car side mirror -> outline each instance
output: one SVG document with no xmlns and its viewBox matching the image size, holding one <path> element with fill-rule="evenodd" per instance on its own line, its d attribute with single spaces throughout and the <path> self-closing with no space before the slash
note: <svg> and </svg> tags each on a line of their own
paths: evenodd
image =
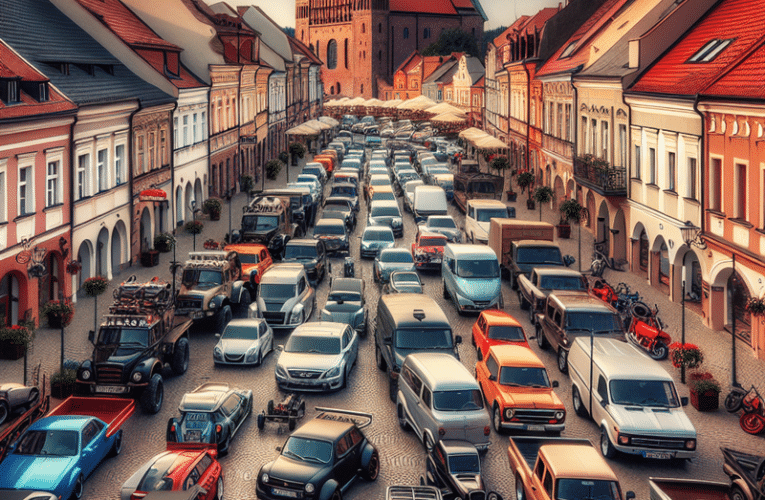
<svg viewBox="0 0 765 500">
<path fill-rule="evenodd" d="M 552 381 L 552 387 L 555 388 L 559 387 L 559 382 L 557 381 Z"/>
<path fill-rule="evenodd" d="M 608 404 L 606 399 L 601 399 L 600 402 L 600 406 L 604 408 L 606 408 L 607 404 Z"/>
<path fill-rule="evenodd" d="M 576 262 L 576 258 L 570 255 L 567 255 L 563 257 L 563 262 L 566 267 L 569 267 Z"/>
<path fill-rule="evenodd" d="M 455 338 L 455 343 L 457 344 L 461 344 L 462 342 L 462 337 L 461 335 L 457 335 Z"/>
<path fill-rule="evenodd" d="M 687 406 L 689 402 L 689 401 L 688 397 L 681 397 L 681 405 L 683 406 Z"/>
<path fill-rule="evenodd" d="M 632 491 L 627 491 L 625 496 L 626 500 L 631 500 L 636 498 L 636 496 L 634 492 Z"/>
<path fill-rule="evenodd" d="M 92 343 L 94 343 L 95 336 L 95 332 L 94 330 L 90 330 L 88 333 L 88 340 Z"/>
<path fill-rule="evenodd" d="M 282 450 L 282 447 L 280 446 L 278 446 L 274 449 L 279 452 L 283 451 Z"/>
</svg>

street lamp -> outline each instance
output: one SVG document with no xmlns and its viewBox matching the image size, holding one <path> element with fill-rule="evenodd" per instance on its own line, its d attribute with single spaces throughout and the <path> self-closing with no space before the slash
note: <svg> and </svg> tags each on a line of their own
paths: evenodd
<svg viewBox="0 0 765 500">
<path fill-rule="evenodd" d="M 706 248 L 706 244 L 700 234 L 700 228 L 696 226 L 690 221 L 686 221 L 684 225 L 680 227 L 683 241 L 689 249 L 694 246 L 702 250 Z M 685 256 L 683 256 L 682 273 L 681 298 L 682 311 L 681 322 L 681 344 L 685 345 L 685 316 L 686 310 L 685 306 L 686 284 L 686 275 L 687 271 L 685 261 Z M 685 383 L 685 364 L 681 365 L 681 383 Z"/>
</svg>

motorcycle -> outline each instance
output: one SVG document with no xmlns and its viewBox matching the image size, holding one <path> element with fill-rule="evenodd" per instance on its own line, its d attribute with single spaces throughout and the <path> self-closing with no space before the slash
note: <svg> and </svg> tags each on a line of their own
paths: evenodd
<svg viewBox="0 0 765 500">
<path fill-rule="evenodd" d="M 755 435 L 762 433 L 765 428 L 765 402 L 753 384 L 749 391 L 745 391 L 740 385 L 736 385 L 726 397 L 724 403 L 726 410 L 732 414 L 743 408 L 743 412 L 740 418 L 740 427 L 746 432 Z"/>
<path fill-rule="evenodd" d="M 637 301 L 630 306 L 630 310 L 632 317 L 626 335 L 627 339 L 631 342 L 645 350 L 652 359 L 661 360 L 665 359 L 669 353 L 668 345 L 672 342 L 670 335 L 664 331 L 665 326 L 658 316 L 658 305 L 653 310 L 643 302 Z"/>
</svg>

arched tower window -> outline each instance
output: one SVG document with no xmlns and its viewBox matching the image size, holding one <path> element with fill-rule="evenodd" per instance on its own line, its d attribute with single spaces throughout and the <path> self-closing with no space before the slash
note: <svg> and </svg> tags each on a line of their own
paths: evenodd
<svg viewBox="0 0 765 500">
<path fill-rule="evenodd" d="M 347 37 L 344 42 L 344 65 L 347 70 L 348 68 L 348 53 L 349 43 Z"/>
<path fill-rule="evenodd" d="M 337 42 L 333 39 L 328 42 L 327 48 L 326 61 L 328 69 L 335 69 L 337 66 Z"/>
<path fill-rule="evenodd" d="M 361 32 L 362 34 L 365 33 L 365 23 L 362 23 L 361 28 Z"/>
</svg>

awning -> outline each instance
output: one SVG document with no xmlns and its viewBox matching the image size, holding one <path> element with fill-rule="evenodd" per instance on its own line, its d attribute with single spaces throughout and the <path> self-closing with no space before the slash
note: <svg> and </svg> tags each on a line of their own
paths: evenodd
<svg viewBox="0 0 765 500">
<path fill-rule="evenodd" d="M 286 135 L 309 136 L 319 136 L 320 131 L 304 124 L 302 124 L 289 129 L 285 133 Z"/>
<path fill-rule="evenodd" d="M 474 141 L 476 146 L 481 149 L 507 149 L 510 147 L 500 140 L 492 136 L 488 135 L 487 137 L 479 138 Z"/>
<path fill-rule="evenodd" d="M 444 123 L 455 123 L 462 122 L 466 121 L 466 116 L 463 115 L 461 116 L 455 113 L 450 112 L 446 112 L 438 115 L 430 119 L 431 122 Z"/>
<path fill-rule="evenodd" d="M 329 125 L 332 127 L 338 127 L 340 124 L 340 122 L 333 118 L 328 116 L 322 116 L 317 119 L 321 122 Z"/>
<path fill-rule="evenodd" d="M 464 111 L 457 107 L 445 102 L 442 102 L 426 109 L 427 112 L 437 115 L 445 113 L 451 113 L 457 115 L 461 115 L 466 116 L 466 113 Z"/>
<path fill-rule="evenodd" d="M 423 110 L 438 104 L 426 96 L 421 95 L 403 102 L 396 107 L 399 109 Z"/>
</svg>

